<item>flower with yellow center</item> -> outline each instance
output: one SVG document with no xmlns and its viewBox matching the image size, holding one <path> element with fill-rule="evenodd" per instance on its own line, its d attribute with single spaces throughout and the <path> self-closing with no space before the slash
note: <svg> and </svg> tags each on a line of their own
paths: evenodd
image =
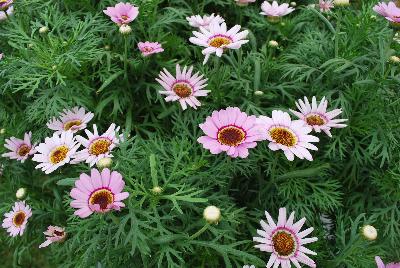
<svg viewBox="0 0 400 268">
<path fill-rule="evenodd" d="M 11 211 L 4 214 L 5 218 L 3 221 L 2 226 L 5 230 L 6 229 L 10 236 L 24 235 L 22 234 L 24 233 L 27 223 L 28 219 L 32 216 L 31 208 L 27 204 L 26 206 L 25 201 L 17 201 L 19 202 L 15 202 L 14 206 L 13 206 Z"/>
<path fill-rule="evenodd" d="M 57 131 L 54 133 L 60 134 L 65 131 L 70 131 L 74 133 L 87 127 L 87 123 L 90 122 L 94 115 L 94 114 L 90 112 L 86 112 L 85 108 L 81 107 L 74 107 L 70 110 L 64 109 L 62 113 L 60 113 L 58 118 L 54 118 L 49 122 L 47 124 L 48 128 Z"/>
</svg>

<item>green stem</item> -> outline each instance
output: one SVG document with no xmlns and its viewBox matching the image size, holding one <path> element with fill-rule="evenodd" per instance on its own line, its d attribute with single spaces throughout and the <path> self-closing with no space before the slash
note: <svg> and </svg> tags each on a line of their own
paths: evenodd
<svg viewBox="0 0 400 268">
<path fill-rule="evenodd" d="M 124 79 L 127 80 L 128 74 L 128 39 L 126 35 L 124 35 Z"/>
<path fill-rule="evenodd" d="M 189 239 L 192 240 L 196 238 L 206 231 L 210 225 L 208 223 L 205 225 L 199 230 L 191 236 L 190 235 Z"/>
</svg>

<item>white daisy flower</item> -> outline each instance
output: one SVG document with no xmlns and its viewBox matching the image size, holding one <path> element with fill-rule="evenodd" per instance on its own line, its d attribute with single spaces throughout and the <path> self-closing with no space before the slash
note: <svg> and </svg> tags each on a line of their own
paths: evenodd
<svg viewBox="0 0 400 268">
<path fill-rule="evenodd" d="M 54 133 L 61 134 L 61 132 L 70 130 L 73 134 L 80 130 L 86 128 L 88 122 L 93 118 L 94 114 L 90 112 L 86 113 L 85 109 L 82 107 L 75 107 L 70 110 L 64 109 L 59 118 L 54 118 L 49 122 L 47 124 L 48 128 L 57 131 Z"/>
<path fill-rule="evenodd" d="M 213 12 L 210 16 L 206 15 L 203 16 L 203 17 L 200 15 L 194 15 L 190 17 L 186 17 L 186 20 L 189 22 L 190 26 L 198 28 L 203 27 L 207 29 L 208 29 L 209 25 L 214 22 L 215 23 L 220 24 L 224 22 L 225 20 L 221 17 L 219 15 L 215 16 Z"/>
</svg>

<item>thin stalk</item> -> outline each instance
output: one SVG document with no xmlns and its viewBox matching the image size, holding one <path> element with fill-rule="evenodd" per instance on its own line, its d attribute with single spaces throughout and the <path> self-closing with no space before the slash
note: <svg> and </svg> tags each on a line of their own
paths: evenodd
<svg viewBox="0 0 400 268">
<path fill-rule="evenodd" d="M 191 236 L 190 235 L 189 239 L 192 240 L 196 238 L 206 231 L 209 227 L 210 226 L 207 222 L 203 227 Z"/>
<path fill-rule="evenodd" d="M 128 74 L 128 38 L 125 34 L 124 36 L 124 80 L 127 80 Z"/>
</svg>

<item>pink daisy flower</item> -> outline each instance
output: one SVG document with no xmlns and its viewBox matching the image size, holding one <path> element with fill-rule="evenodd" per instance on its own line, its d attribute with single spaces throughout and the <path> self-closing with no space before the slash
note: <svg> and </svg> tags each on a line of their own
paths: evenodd
<svg viewBox="0 0 400 268">
<path fill-rule="evenodd" d="M 256 1 L 257 0 L 235 0 L 236 4 L 240 6 L 246 6 L 250 3 L 252 3 Z"/>
<path fill-rule="evenodd" d="M 43 232 L 44 233 L 46 237 L 46 241 L 39 245 L 39 248 L 47 247 L 48 246 L 52 243 L 57 242 L 61 242 L 65 240 L 66 238 L 66 233 L 64 228 L 56 226 L 48 226 L 48 227 L 47 231 Z"/>
<path fill-rule="evenodd" d="M 71 162 L 73 164 L 85 161 L 87 163 L 91 166 L 95 165 L 100 159 L 105 158 L 109 158 L 113 157 L 111 152 L 119 143 L 122 138 L 122 133 L 120 136 L 118 133 L 120 127 L 116 127 L 116 124 L 111 124 L 105 133 L 101 135 L 99 135 L 96 125 L 93 125 L 94 132 L 93 133 L 86 129 L 85 128 L 85 132 L 88 138 L 87 139 L 81 136 L 80 135 L 76 136 L 77 141 L 81 143 L 85 148 L 82 150 L 75 153 L 74 158 Z"/>
<path fill-rule="evenodd" d="M 141 51 L 143 56 L 148 56 L 152 54 L 160 53 L 164 51 L 161 44 L 157 42 L 151 42 L 145 41 L 147 42 L 139 42 L 138 45 L 139 50 Z"/>
<path fill-rule="evenodd" d="M 271 254 L 270 258 L 266 266 L 268 268 L 272 267 L 277 268 L 280 266 L 283 268 L 290 268 L 292 262 L 296 267 L 301 268 L 299 262 L 311 267 L 316 267 L 316 263 L 305 254 L 317 255 L 318 254 L 304 247 L 304 245 L 317 241 L 318 237 L 307 238 L 307 236 L 315 229 L 312 227 L 300 232 L 300 230 L 307 219 L 303 218 L 294 224 L 294 211 L 290 215 L 288 219 L 287 217 L 286 208 L 280 208 L 279 211 L 278 221 L 276 224 L 269 213 L 265 211 L 268 224 L 263 220 L 259 221 L 263 229 L 256 232 L 262 237 L 253 237 L 253 241 L 260 243 L 254 247 L 261 249 L 259 251 L 270 252 Z"/>
<path fill-rule="evenodd" d="M 281 5 L 279 5 L 277 1 L 273 1 L 271 5 L 268 1 L 264 1 L 261 6 L 262 12 L 259 14 L 267 16 L 268 20 L 272 22 L 276 22 L 280 20 L 280 17 L 282 17 L 294 11 L 296 9 L 289 7 L 289 4 L 285 3 Z"/>
<path fill-rule="evenodd" d="M 6 229 L 10 236 L 14 237 L 18 235 L 22 236 L 25 230 L 27 223 L 28 219 L 32 216 L 31 208 L 27 204 L 26 206 L 25 201 L 18 201 L 20 202 L 15 202 L 14 206 L 12 207 L 12 211 L 9 212 L 4 214 L 5 218 L 3 221 L 2 226 L 5 230 Z"/>
<path fill-rule="evenodd" d="M 107 9 L 102 11 L 111 18 L 111 20 L 119 25 L 126 24 L 128 24 L 134 20 L 135 20 L 139 13 L 139 8 L 129 3 L 123 3 L 121 2 L 117 4 L 116 3 L 115 7 L 107 7 Z"/>
<path fill-rule="evenodd" d="M 190 17 L 186 17 L 186 19 L 189 23 L 190 26 L 198 28 L 203 27 L 207 29 L 211 23 L 215 23 L 220 24 L 224 22 L 225 20 L 221 17 L 219 15 L 215 16 L 214 13 L 209 16 L 208 15 L 204 15 L 203 17 L 200 15 L 194 15 Z"/>
<path fill-rule="evenodd" d="M 318 148 L 310 142 L 318 142 L 319 138 L 308 134 L 312 131 L 312 128 L 307 126 L 302 120 L 296 120 L 292 121 L 288 113 L 277 110 L 272 111 L 272 118 L 264 116 L 259 116 L 259 123 L 263 125 L 267 136 L 267 140 L 270 141 L 268 147 L 273 151 L 282 150 L 289 161 L 293 161 L 295 156 L 301 159 L 313 160 L 312 156 L 308 150 L 318 150 Z"/>
<path fill-rule="evenodd" d="M 206 56 L 205 57 L 203 63 L 204 64 L 207 62 L 211 54 L 215 53 L 220 58 L 225 50 L 229 49 L 238 49 L 244 44 L 250 40 L 243 39 L 249 34 L 247 30 L 239 32 L 241 28 L 241 25 L 236 25 L 229 30 L 228 31 L 225 23 L 220 24 L 218 23 L 212 22 L 207 29 L 203 27 L 200 27 L 200 32 L 193 31 L 194 37 L 189 38 L 189 42 L 206 48 L 202 50 L 202 54 Z"/>
<path fill-rule="evenodd" d="M 96 169 L 91 169 L 91 175 L 81 174 L 79 179 L 75 183 L 75 188 L 71 189 L 70 196 L 74 199 L 71 203 L 71 207 L 79 209 L 74 214 L 82 218 L 86 218 L 94 212 L 104 213 L 113 210 L 121 210 L 119 209 L 126 206 L 121 201 L 129 197 L 129 192 L 122 192 L 125 185 L 125 183 L 120 173 L 115 171 L 111 172 L 108 168 L 104 168 L 101 173 Z"/>
<path fill-rule="evenodd" d="M 36 146 L 31 144 L 31 138 L 32 134 L 33 133 L 29 132 L 24 134 L 24 138 L 23 140 L 13 137 L 10 138 L 5 140 L 6 144 L 4 145 L 8 150 L 9 148 L 10 152 L 2 154 L 3 157 L 7 157 L 11 159 L 17 159 L 17 160 L 22 162 L 22 163 L 30 156 L 28 155 L 32 155 L 36 152 L 34 148 Z"/>
<path fill-rule="evenodd" d="M 188 70 L 186 66 L 184 66 L 183 71 L 178 63 L 176 66 L 176 77 L 172 76 L 165 68 L 160 72 L 159 77 L 155 79 L 166 90 L 162 91 L 159 91 L 160 94 L 167 95 L 164 99 L 168 102 L 173 101 L 179 101 L 181 106 L 183 110 L 187 110 L 187 105 L 195 109 L 201 105 L 201 104 L 196 97 L 200 97 L 207 96 L 210 91 L 208 90 L 203 90 L 207 85 L 206 83 L 208 79 L 206 78 L 203 79 L 203 75 L 199 75 L 199 72 L 192 75 L 193 67 L 194 66 L 190 66 Z"/>
<path fill-rule="evenodd" d="M 373 9 L 375 12 L 381 15 L 391 22 L 396 24 L 400 23 L 400 8 L 398 8 L 394 2 L 390 1 L 389 3 L 381 2 L 374 6 Z"/>
<path fill-rule="evenodd" d="M 257 123 L 256 116 L 249 116 L 236 107 L 227 107 L 229 108 L 213 112 L 212 115 L 207 117 L 205 122 L 199 125 L 199 126 L 206 135 L 198 138 L 197 141 L 202 144 L 204 148 L 209 150 L 213 154 L 218 154 L 222 152 L 226 152 L 230 156 L 234 158 L 238 157 L 245 158 L 249 155 L 248 149 L 256 147 L 258 141 L 265 139 L 265 135 L 261 126 Z"/>
<path fill-rule="evenodd" d="M 378 256 L 376 256 L 375 259 L 377 266 L 377 268 L 400 268 L 400 263 L 390 263 L 386 265 L 383 263 L 382 259 Z"/>
<path fill-rule="evenodd" d="M 319 7 L 321 12 L 327 12 L 331 10 L 331 9 L 335 7 L 334 6 L 333 0 L 319 0 Z"/>
<path fill-rule="evenodd" d="M 81 107 L 75 107 L 70 110 L 64 109 L 59 118 L 54 118 L 49 122 L 47 124 L 48 128 L 56 131 L 55 134 L 61 134 L 62 132 L 70 130 L 72 133 L 76 133 L 78 131 L 86 128 L 88 123 L 94 116 L 94 114 L 90 112 L 86 113 L 85 108 Z"/>
<path fill-rule="evenodd" d="M 36 166 L 36 169 L 40 169 L 48 174 L 54 171 L 65 164 L 70 162 L 71 158 L 76 152 L 79 146 L 73 135 L 71 131 L 61 133 L 60 135 L 54 133 L 52 137 L 46 137 L 44 143 L 40 143 L 35 149 L 39 152 L 35 154 L 32 159 L 33 161 L 40 162 L 40 164 Z"/>
<path fill-rule="evenodd" d="M 9 6 L 8 8 L 3 11 L 4 10 L 0 10 L 0 21 L 6 20 L 9 16 L 12 16 L 14 10 L 13 6 Z"/>
<path fill-rule="evenodd" d="M 3 11 L 7 10 L 9 7 L 10 6 L 12 5 L 14 1 L 12 0 L 0 0 L 0 10 Z"/>
<path fill-rule="evenodd" d="M 335 109 L 331 111 L 327 112 L 328 101 L 327 101 L 324 96 L 318 106 L 315 95 L 313 96 L 311 106 L 306 96 L 304 98 L 304 102 L 300 99 L 295 103 L 300 112 L 295 111 L 290 109 L 290 111 L 300 119 L 304 121 L 308 126 L 312 127 L 315 132 L 319 132 L 323 131 L 330 137 L 332 137 L 330 130 L 332 128 L 343 128 L 348 126 L 340 123 L 347 121 L 349 119 L 333 119 L 337 116 L 342 113 L 342 109 Z"/>
</svg>

